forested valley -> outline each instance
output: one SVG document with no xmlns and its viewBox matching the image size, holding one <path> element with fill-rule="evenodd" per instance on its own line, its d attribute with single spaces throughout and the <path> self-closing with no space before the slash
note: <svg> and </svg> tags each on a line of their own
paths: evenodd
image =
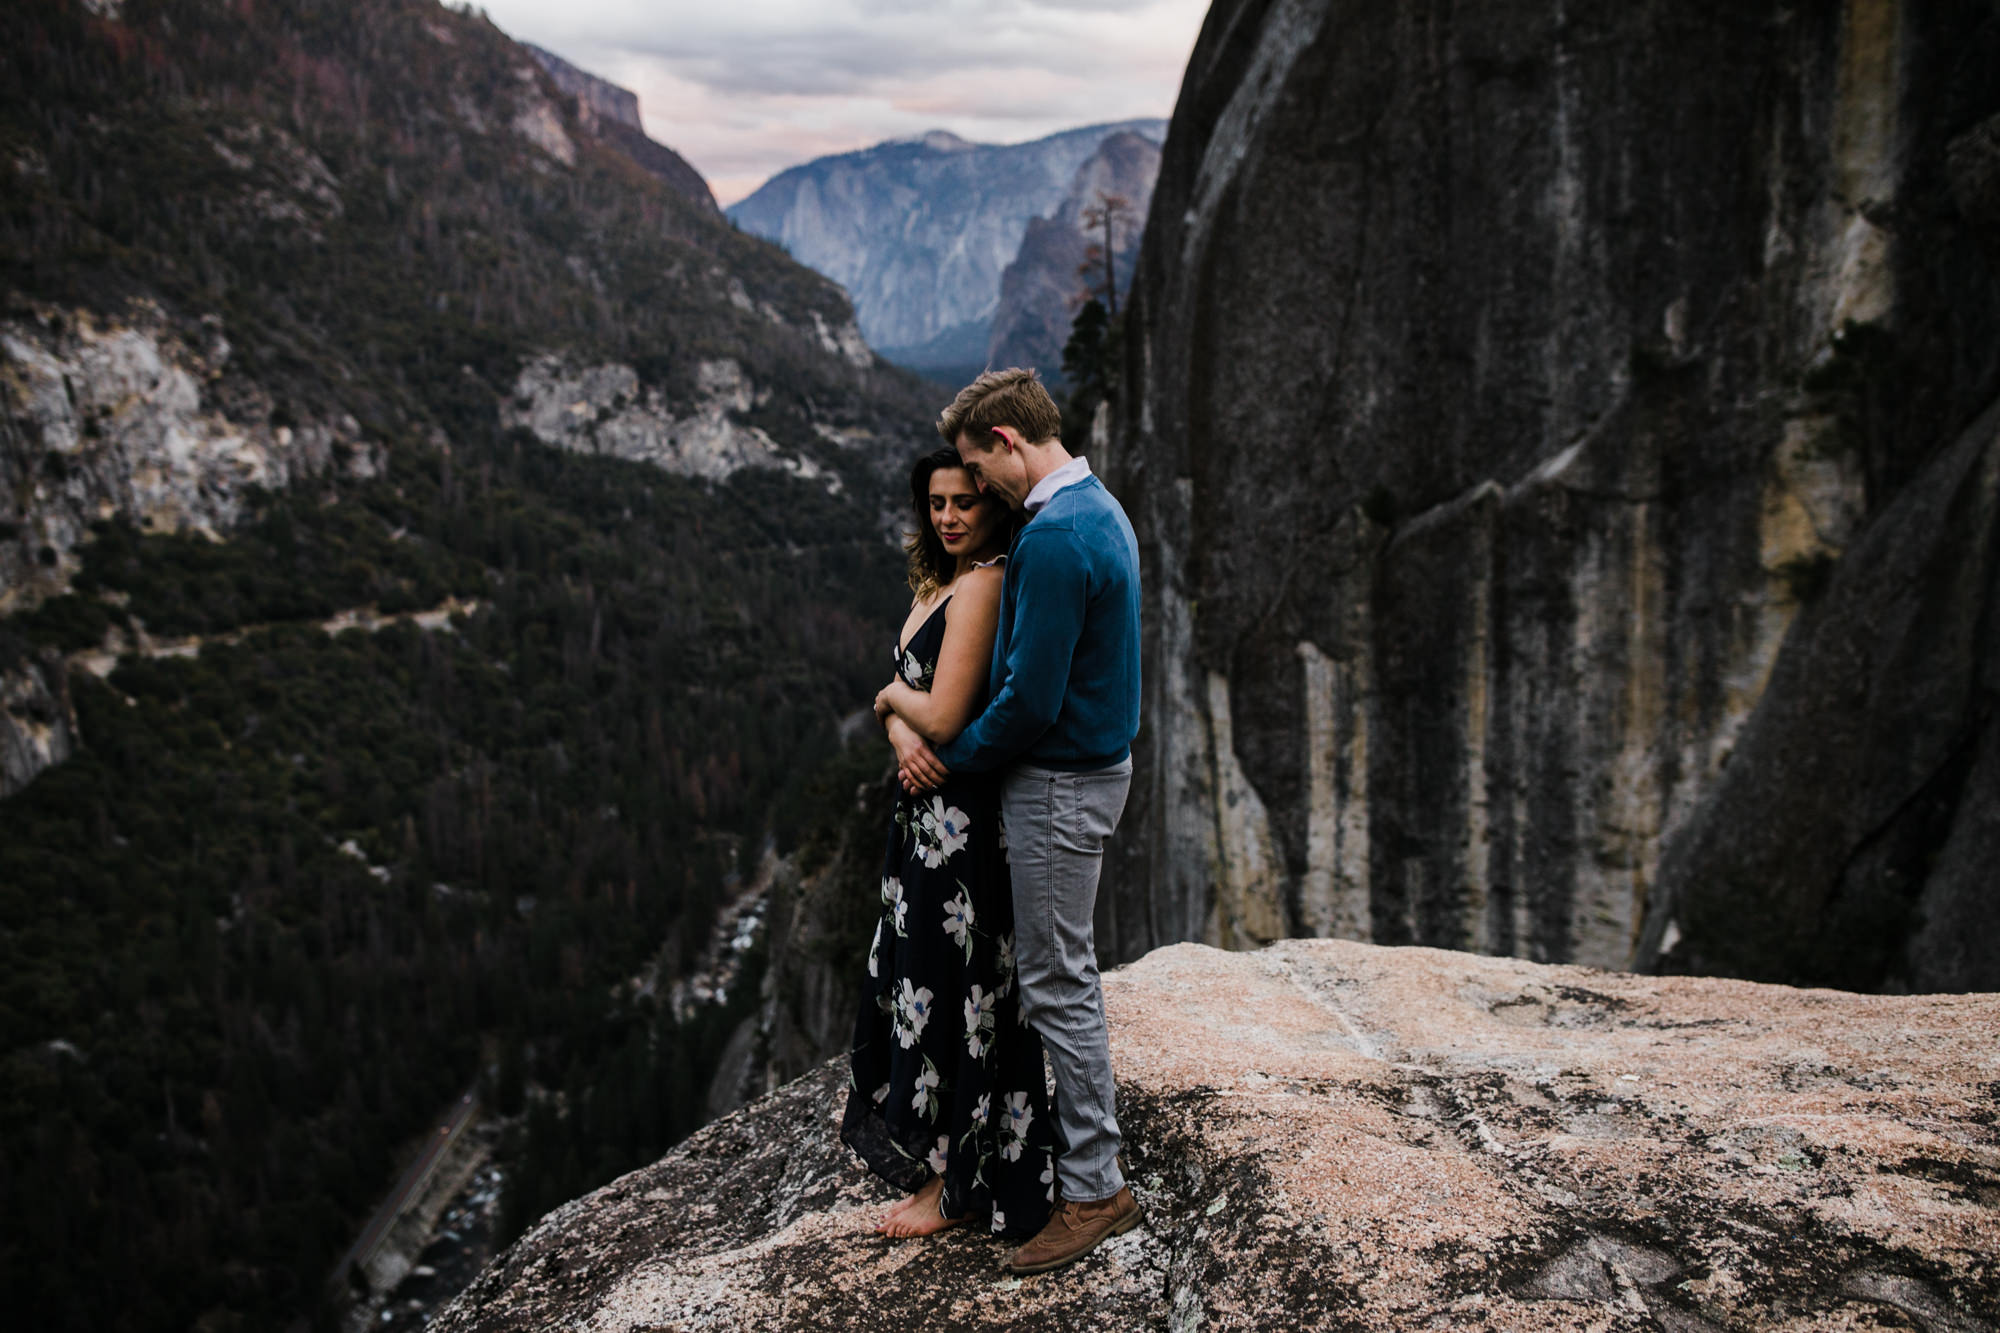
<svg viewBox="0 0 2000 1333">
<path fill-rule="evenodd" d="M 504 1213 L 509 1228 L 658 1154 L 697 1125 L 720 1049 L 755 990 L 677 1016 L 664 994 L 707 940 L 719 902 L 764 853 L 830 837 L 874 757 L 841 750 L 838 722 L 872 695 L 905 594 L 882 503 L 921 437 L 928 393 L 903 373 L 832 356 L 810 330 L 851 319 L 842 293 L 645 172 L 558 101 L 577 159 L 559 166 L 507 125 L 529 79 L 515 47 L 480 16 L 416 0 L 179 2 L 10 6 L 0 18 L 1 319 L 18 335 L 145 316 L 190 346 L 228 340 L 201 387 L 204 407 L 266 437 L 346 415 L 355 427 L 330 464 L 283 487 L 248 490 L 234 526 L 208 535 L 107 505 L 72 554 L 44 543 L 35 497 L 73 492 L 104 459 L 56 445 L 10 388 L 0 451 L 9 496 L 0 535 L 24 567 L 74 569 L 0 619 L 0 676 L 32 664 L 59 680 L 77 749 L 0 803 L 0 1263 L 13 1316 L 38 1329 L 254 1329 L 333 1320 L 327 1277 L 432 1113 L 470 1086 L 522 1127 Z M 670 403 L 690 401 L 702 359 L 731 356 L 760 389 L 733 417 L 818 467 L 697 478 L 554 446 L 502 420 L 519 366 L 548 352 L 630 365 Z M 272 207 L 309 176 L 338 206 Z M 357 608 L 389 621 L 332 633 L 323 622 Z M 221 146 L 253 160 L 254 189 Z"/>
</svg>

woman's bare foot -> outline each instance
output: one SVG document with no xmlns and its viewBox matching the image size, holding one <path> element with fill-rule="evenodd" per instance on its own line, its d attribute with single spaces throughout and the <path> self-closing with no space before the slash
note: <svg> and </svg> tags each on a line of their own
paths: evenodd
<svg viewBox="0 0 2000 1333">
<path fill-rule="evenodd" d="M 918 1190 L 898 1201 L 880 1217 L 874 1229 L 879 1233 L 888 1234 L 890 1226 L 905 1215 L 924 1207 L 926 1198 L 930 1200 L 929 1207 L 935 1212 L 935 1200 L 938 1194 L 941 1178 L 933 1174 Z"/>
<path fill-rule="evenodd" d="M 873 1230 L 886 1235 L 890 1226 L 910 1210 L 918 1195 L 914 1193 L 891 1206 L 878 1220 Z"/>
<path fill-rule="evenodd" d="M 890 1237 L 899 1239 L 926 1236 L 960 1224 L 965 1221 L 964 1217 L 948 1218 L 941 1215 L 939 1206 L 942 1190 L 942 1177 L 933 1176 L 926 1184 L 878 1223 L 877 1230 Z"/>
</svg>

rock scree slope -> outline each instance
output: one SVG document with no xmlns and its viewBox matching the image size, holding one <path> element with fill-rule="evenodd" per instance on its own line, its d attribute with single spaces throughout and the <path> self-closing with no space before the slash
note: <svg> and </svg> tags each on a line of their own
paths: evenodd
<svg viewBox="0 0 2000 1333">
<path fill-rule="evenodd" d="M 1346 941 L 1288 941 L 1251 954 L 1175 945 L 1105 977 L 1129 1169 L 1147 1224 L 1066 1271 L 1020 1281 L 1001 1272 L 1006 1244 L 962 1229 L 926 1243 L 890 1244 L 870 1231 L 889 1194 L 837 1142 L 845 1066 L 836 1060 L 703 1130 L 664 1159 L 552 1212 L 478 1279 L 433 1325 L 449 1333 L 544 1330 L 1265 1328 L 1531 1330 L 1820 1330 L 1894 1327 L 1972 1333 L 2000 1328 L 2000 1051 L 2000 995 L 1868 996 L 1713 979 L 1663 978 Z"/>
</svg>

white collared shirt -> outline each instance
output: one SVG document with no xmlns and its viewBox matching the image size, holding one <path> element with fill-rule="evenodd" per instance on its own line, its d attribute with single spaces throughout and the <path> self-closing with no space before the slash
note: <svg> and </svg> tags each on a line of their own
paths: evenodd
<svg viewBox="0 0 2000 1333">
<path fill-rule="evenodd" d="M 1057 492 L 1090 476 L 1091 472 L 1086 456 L 1076 456 L 1046 476 L 1032 488 L 1025 500 L 1023 507 L 1028 514 L 1033 515 L 1049 501 Z"/>
</svg>

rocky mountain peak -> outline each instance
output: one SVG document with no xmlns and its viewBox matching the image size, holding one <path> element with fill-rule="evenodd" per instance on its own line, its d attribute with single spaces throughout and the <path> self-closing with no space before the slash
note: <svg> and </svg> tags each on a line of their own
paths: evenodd
<svg viewBox="0 0 2000 1333">
<path fill-rule="evenodd" d="M 947 130 L 935 129 L 922 134 L 915 141 L 928 149 L 939 152 L 963 152 L 973 150 L 978 146 Z"/>
<path fill-rule="evenodd" d="M 637 95 L 575 66 L 554 53 L 525 41 L 522 46 L 530 53 L 562 90 L 576 97 L 594 115 L 644 132 Z"/>
<path fill-rule="evenodd" d="M 574 98 L 579 119 L 602 139 L 618 148 L 644 169 L 710 212 L 719 211 L 708 183 L 693 166 L 672 149 L 650 138 L 644 127 L 636 94 L 575 66 L 553 53 L 529 43 L 521 43 L 561 91 Z"/>
</svg>

